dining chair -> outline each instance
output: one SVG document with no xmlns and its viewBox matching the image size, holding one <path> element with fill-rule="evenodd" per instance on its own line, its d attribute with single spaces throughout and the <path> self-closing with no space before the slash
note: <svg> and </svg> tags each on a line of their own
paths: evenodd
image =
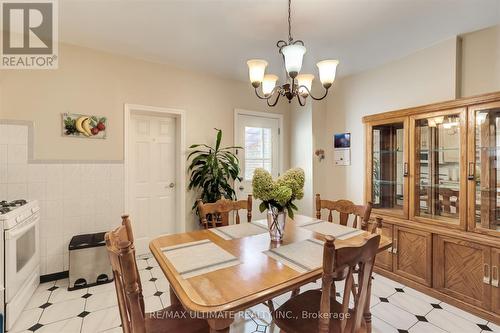
<svg viewBox="0 0 500 333">
<path fill-rule="evenodd" d="M 335 248 L 333 236 L 326 236 L 323 253 L 322 290 L 309 290 L 290 299 L 272 313 L 275 324 L 283 331 L 289 333 L 311 333 L 315 332 L 326 333 L 361 333 L 366 332 L 366 324 L 364 317 L 365 308 L 370 295 L 370 283 L 373 267 L 381 236 L 376 233 L 370 235 L 358 246 Z M 338 271 L 347 272 L 344 277 L 345 285 L 341 301 L 337 300 L 333 278 Z M 355 291 L 350 308 L 351 290 Z M 358 270 L 358 274 L 353 273 Z"/>
<path fill-rule="evenodd" d="M 366 230 L 368 232 L 371 234 L 381 234 L 382 230 L 383 218 L 381 217 L 376 217 L 375 219 L 369 220 Z M 343 281 L 347 273 L 347 268 L 342 271 L 337 271 L 332 275 L 332 279 L 334 282 Z M 300 286 L 292 291 L 291 297 L 297 296 L 300 292 Z M 352 294 L 355 295 L 356 291 L 353 284 L 351 287 Z M 360 270 L 356 267 L 353 271 L 353 274 L 357 274 Z"/>
<path fill-rule="evenodd" d="M 367 230 L 373 203 L 369 202 L 365 205 L 357 205 L 350 201 L 342 199 L 334 201 L 321 199 L 320 194 L 316 194 L 316 218 L 321 219 L 321 210 L 324 209 L 329 210 L 328 221 L 333 223 L 333 212 L 335 211 L 339 213 L 339 223 L 344 226 L 348 225 L 350 216 L 353 216 L 352 223 L 352 227 Z"/>
<path fill-rule="evenodd" d="M 252 196 L 250 193 L 246 200 L 242 200 L 234 201 L 226 199 L 221 199 L 213 203 L 204 203 L 200 198 L 197 202 L 197 207 L 201 222 L 205 229 L 209 229 L 209 222 L 207 217 L 211 215 L 211 227 L 216 227 L 219 219 L 220 220 L 219 224 L 223 226 L 229 224 L 229 213 L 232 211 L 236 211 L 236 216 L 235 220 L 236 224 L 240 223 L 239 209 L 247 210 L 247 222 L 251 222 L 252 216 Z"/>
<path fill-rule="evenodd" d="M 172 300 L 173 305 L 161 310 L 149 313 L 145 313 L 145 308 L 139 271 L 136 263 L 134 241 L 131 225 L 128 215 L 122 216 L 122 225 L 113 230 L 105 234 L 106 245 L 114 276 L 115 286 L 118 302 L 118 306 L 124 333 L 154 333 L 158 332 L 172 333 L 181 332 L 194 333 L 209 332 L 209 328 L 206 320 L 198 319 L 193 319 L 177 300 Z"/>
</svg>

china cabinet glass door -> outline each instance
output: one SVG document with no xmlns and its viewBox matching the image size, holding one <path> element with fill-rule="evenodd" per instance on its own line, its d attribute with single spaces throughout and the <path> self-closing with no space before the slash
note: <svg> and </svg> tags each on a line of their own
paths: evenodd
<svg viewBox="0 0 500 333">
<path fill-rule="evenodd" d="M 371 127 L 371 139 L 372 143 L 370 160 L 371 162 L 371 187 L 370 200 L 373 204 L 373 208 L 383 211 L 386 214 L 403 217 L 407 217 L 407 182 L 406 177 L 408 172 L 407 155 L 407 118 L 395 119 L 394 122 L 383 124 L 373 124 Z"/>
<path fill-rule="evenodd" d="M 469 108 L 470 125 L 469 130 L 469 154 L 468 158 L 469 166 L 469 195 L 470 199 L 469 208 L 469 229 L 495 235 L 500 236 L 500 160 L 496 158 L 500 153 L 500 103 L 496 103 L 483 106 Z"/>
<path fill-rule="evenodd" d="M 411 117 L 411 131 L 412 167 L 410 172 L 412 176 L 411 203 L 410 214 L 413 219 L 427 222 L 440 224 L 444 223 L 465 229 L 466 194 L 465 177 L 465 169 L 461 158 L 466 155 L 465 145 L 466 141 L 465 120 L 465 110 L 461 109 L 444 112 L 435 112 L 428 114 Z"/>
</svg>

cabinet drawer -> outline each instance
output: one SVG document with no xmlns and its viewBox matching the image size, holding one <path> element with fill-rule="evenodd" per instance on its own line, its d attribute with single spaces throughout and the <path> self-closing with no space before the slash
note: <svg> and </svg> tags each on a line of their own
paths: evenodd
<svg viewBox="0 0 500 333">
<path fill-rule="evenodd" d="M 383 252 L 377 254 L 375 264 L 376 266 L 386 270 L 391 271 L 393 270 L 393 255 L 392 253 L 393 247 L 390 247 L 389 249 Z M 393 225 L 384 222 L 382 226 L 382 235 L 392 240 L 393 238 Z"/>
<path fill-rule="evenodd" d="M 490 247 L 471 242 L 464 241 L 445 236 L 435 235 L 434 242 L 434 288 L 451 296 L 469 303 L 486 309 L 490 309 L 491 299 L 491 291 L 490 280 L 484 278 L 490 276 Z"/>
<path fill-rule="evenodd" d="M 432 282 L 432 234 L 428 232 L 402 227 L 394 226 L 393 253 L 393 269 L 395 273 L 407 278 L 431 287 Z"/>
</svg>

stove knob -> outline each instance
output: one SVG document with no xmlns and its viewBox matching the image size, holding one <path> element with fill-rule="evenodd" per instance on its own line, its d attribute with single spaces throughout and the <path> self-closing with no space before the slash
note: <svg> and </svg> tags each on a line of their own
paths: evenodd
<svg viewBox="0 0 500 333">
<path fill-rule="evenodd" d="M 17 216 L 16 218 L 16 222 L 20 222 L 21 218 L 21 216 Z"/>
</svg>

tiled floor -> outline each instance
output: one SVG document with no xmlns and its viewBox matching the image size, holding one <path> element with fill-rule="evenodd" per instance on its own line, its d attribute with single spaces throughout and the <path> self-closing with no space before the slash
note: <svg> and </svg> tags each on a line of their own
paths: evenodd
<svg viewBox="0 0 500 333">
<path fill-rule="evenodd" d="M 63 333 L 92 333 L 103 332 L 110 333 L 121 332 L 119 315 L 113 283 L 71 292 L 67 291 L 68 280 L 66 279 L 44 284 L 40 286 L 11 332 Z M 373 319 L 373 333 L 441 333 L 445 332 L 456 333 L 465 333 L 500 332 L 500 326 L 496 325 L 379 275 L 375 275 L 371 300 Z M 147 312 L 169 306 L 168 283 L 154 259 L 138 259 Z M 253 332 L 276 333 L 280 330 L 272 324 L 267 307 L 261 304 L 248 310 L 234 322 L 230 332 L 247 333 Z M 279 306 L 290 296 L 286 294 L 274 299 L 275 305 Z M 309 284 L 301 289 L 319 288 L 319 284 Z M 338 291 L 343 288 L 339 284 Z"/>
</svg>

